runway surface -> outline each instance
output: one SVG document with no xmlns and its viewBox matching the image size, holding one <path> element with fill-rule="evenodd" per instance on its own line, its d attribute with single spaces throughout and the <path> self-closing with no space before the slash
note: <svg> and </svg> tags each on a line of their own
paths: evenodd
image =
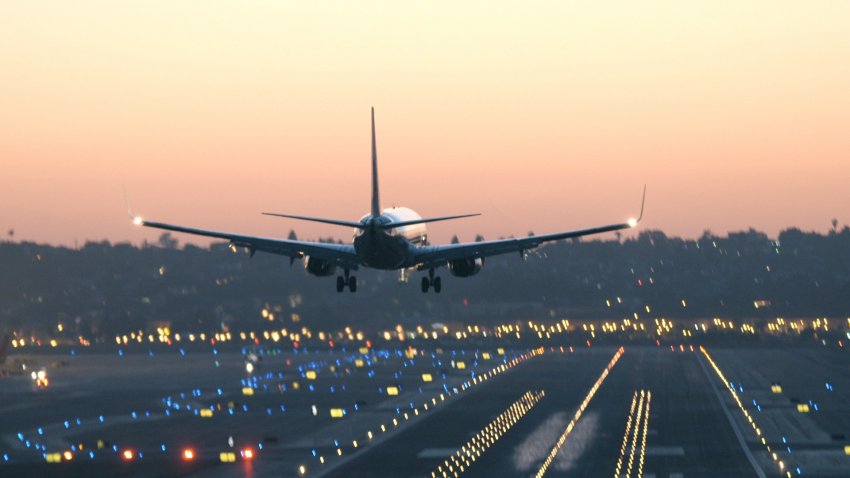
<svg viewBox="0 0 850 478">
<path fill-rule="evenodd" d="M 49 390 L 34 390 L 28 376 L 2 378 L 0 393 L 0 476 L 144 476 L 273 477 L 585 476 L 706 477 L 847 476 L 850 460 L 844 449 L 850 432 L 850 377 L 846 352 L 814 348 L 705 348 L 687 345 L 616 347 L 552 347 L 541 349 L 456 348 L 291 352 L 264 351 L 253 373 L 247 374 L 245 356 L 237 352 L 198 350 L 181 353 L 26 357 L 32 367 L 44 367 L 53 379 Z M 55 458 L 67 450 L 71 460 Z"/>
</svg>

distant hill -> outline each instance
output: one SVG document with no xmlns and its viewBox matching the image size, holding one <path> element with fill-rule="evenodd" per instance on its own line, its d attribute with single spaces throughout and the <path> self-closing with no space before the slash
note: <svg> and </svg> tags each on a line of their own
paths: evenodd
<svg viewBox="0 0 850 478">
<path fill-rule="evenodd" d="M 559 242 L 533 251 L 525 262 L 516 254 L 488 259 L 481 274 L 468 279 L 453 278 L 443 269 L 443 293 L 420 293 L 417 272 L 409 284 L 397 284 L 397 274 L 362 270 L 357 272 L 360 284 L 357 294 L 335 292 L 334 279 L 310 277 L 297 261 L 291 268 L 287 258 L 258 254 L 251 260 L 246 253 L 234 253 L 221 243 L 207 249 L 189 245 L 181 249 L 167 237 L 157 246 L 89 242 L 78 250 L 30 243 L 0 243 L 0 328 L 23 330 L 54 330 L 60 322 L 67 332 L 95 336 L 148 328 L 153 323 L 168 322 L 176 329 L 213 329 L 225 325 L 243 328 L 270 323 L 262 312 L 265 308 L 280 327 L 333 327 L 349 325 L 364 330 L 437 322 L 501 323 L 513 320 L 560 318 L 569 319 L 639 317 L 700 318 L 719 316 L 726 318 L 819 316 L 850 317 L 850 228 L 823 235 L 788 228 L 775 240 L 754 229 L 721 237 L 706 233 L 695 241 L 666 236 L 662 231 L 644 230 L 636 239 Z"/>
</svg>

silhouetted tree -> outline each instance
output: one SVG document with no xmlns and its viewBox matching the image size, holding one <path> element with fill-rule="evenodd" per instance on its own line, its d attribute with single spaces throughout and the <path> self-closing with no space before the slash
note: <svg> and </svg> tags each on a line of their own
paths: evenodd
<svg viewBox="0 0 850 478">
<path fill-rule="evenodd" d="M 173 237 L 170 232 L 165 232 L 160 235 L 158 239 L 158 243 L 162 248 L 167 249 L 177 249 L 178 245 L 178 240 Z"/>
</svg>

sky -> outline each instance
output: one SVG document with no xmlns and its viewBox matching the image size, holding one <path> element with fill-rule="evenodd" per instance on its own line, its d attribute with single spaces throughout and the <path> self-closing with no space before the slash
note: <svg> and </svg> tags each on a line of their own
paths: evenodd
<svg viewBox="0 0 850 478">
<path fill-rule="evenodd" d="M 120 2 L 10 1 L 0 2 L 0 231 L 15 230 L 14 239 L 68 245 L 92 240 L 155 241 L 160 232 L 130 225 L 121 189 L 125 186 L 134 212 L 150 220 L 263 236 L 284 236 L 293 228 L 301 238 L 352 237 L 350 229 L 261 216 L 263 211 L 356 220 L 369 210 L 370 176 L 369 107 L 376 107 L 382 206 L 407 206 L 426 216 L 481 212 L 481 217 L 428 225 L 431 242 L 446 242 L 456 233 L 462 240 L 560 231 L 621 222 L 638 213 L 643 184 L 648 188 L 643 226 L 686 238 L 756 227 L 773 237 L 789 226 L 825 232 L 834 218 L 850 224 L 850 1 L 614 2 L 215 2 L 207 0 Z M 207 243 L 202 239 L 180 235 L 181 242 Z"/>
</svg>

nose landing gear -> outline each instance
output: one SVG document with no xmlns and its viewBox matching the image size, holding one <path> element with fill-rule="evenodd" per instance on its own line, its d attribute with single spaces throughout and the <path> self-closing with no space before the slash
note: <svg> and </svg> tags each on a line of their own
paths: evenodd
<svg viewBox="0 0 850 478">
<path fill-rule="evenodd" d="M 428 277 L 423 277 L 421 284 L 421 289 L 423 293 L 428 293 L 429 288 L 433 287 L 435 293 L 441 293 L 441 277 L 435 277 L 435 273 L 434 269 L 429 269 L 429 273 Z"/>
</svg>

